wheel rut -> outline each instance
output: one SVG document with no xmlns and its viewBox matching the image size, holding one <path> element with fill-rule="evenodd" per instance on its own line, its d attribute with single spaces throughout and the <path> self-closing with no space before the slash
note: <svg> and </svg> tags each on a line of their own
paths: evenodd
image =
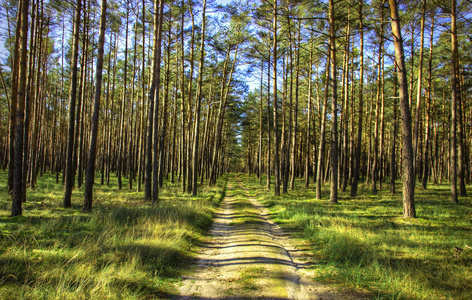
<svg viewBox="0 0 472 300">
<path fill-rule="evenodd" d="M 293 240 L 274 222 L 270 218 L 269 211 L 245 190 L 240 181 L 237 177 L 235 182 L 228 183 L 227 193 L 215 216 L 207 241 L 199 247 L 197 267 L 191 274 L 183 276 L 178 288 L 178 294 L 172 299 L 358 299 L 366 297 L 338 292 L 334 288 L 316 282 L 312 280 L 315 264 L 305 249 L 299 245 L 295 245 Z"/>
</svg>

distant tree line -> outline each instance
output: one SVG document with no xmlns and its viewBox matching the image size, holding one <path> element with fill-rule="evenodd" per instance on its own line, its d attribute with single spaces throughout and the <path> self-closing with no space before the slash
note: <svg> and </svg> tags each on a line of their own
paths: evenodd
<svg viewBox="0 0 472 300">
<path fill-rule="evenodd" d="M 356 197 L 360 182 L 369 184 L 374 195 L 386 185 L 395 193 L 395 179 L 403 179 L 404 217 L 415 217 L 414 190 L 417 182 L 425 190 L 429 183 L 451 182 L 451 202 L 467 195 L 466 186 L 472 178 L 471 56 L 470 1 L 416 1 L 404 5 L 394 0 L 290 1 L 286 0 L 236 1 L 223 7 L 213 1 L 121 0 L 78 0 L 70 2 L 51 0 L 2 0 L 0 10 L 5 30 L 3 34 L 6 56 L 0 67 L 0 166 L 8 171 L 8 186 L 12 196 L 12 216 L 22 214 L 22 205 L 27 199 L 27 187 L 34 189 L 38 177 L 49 171 L 64 185 L 63 207 L 70 207 L 72 190 L 85 184 L 83 211 L 92 211 L 93 183 L 110 185 L 111 174 L 117 177 L 117 187 L 143 191 L 143 200 L 157 204 L 165 181 L 180 182 L 182 191 L 196 195 L 200 184 L 215 184 L 218 176 L 227 171 L 242 171 L 258 174 L 259 182 L 278 195 L 294 188 L 295 178 L 304 177 L 306 189 L 314 182 L 317 198 L 322 198 L 322 183 L 330 182 L 330 202 L 338 202 L 338 188 Z"/>
</svg>

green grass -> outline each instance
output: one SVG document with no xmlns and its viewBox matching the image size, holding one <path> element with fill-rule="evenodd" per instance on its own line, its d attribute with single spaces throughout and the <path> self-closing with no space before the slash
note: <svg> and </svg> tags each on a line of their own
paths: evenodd
<svg viewBox="0 0 472 300">
<path fill-rule="evenodd" d="M 472 246 L 472 202 L 471 197 L 459 199 L 459 205 L 450 204 L 450 190 L 448 185 L 430 186 L 427 191 L 416 190 L 415 197 L 418 219 L 402 219 L 402 200 L 401 193 L 392 196 L 385 188 L 374 196 L 369 192 L 369 187 L 361 186 L 359 196 L 353 198 L 349 197 L 349 192 L 340 194 L 338 205 L 329 204 L 329 186 L 323 186 L 323 200 L 316 200 L 313 184 L 308 190 L 304 188 L 304 180 L 297 181 L 295 189 L 280 197 L 274 197 L 272 189 L 269 193 L 264 186 L 260 187 L 256 178 L 252 176 L 241 175 L 247 188 L 263 203 L 270 209 L 272 216 L 280 225 L 308 243 L 319 262 L 313 270 L 316 280 L 348 288 L 368 290 L 378 299 L 472 299 L 472 249 L 464 249 L 466 245 Z M 465 250 L 460 255 L 456 255 L 454 246 Z M 397 190 L 401 191 L 400 181 Z"/>
<path fill-rule="evenodd" d="M 214 188 L 202 187 L 197 198 L 180 192 L 180 186 L 168 183 L 160 193 L 161 202 L 158 207 L 143 203 L 143 194 L 123 189 L 116 189 L 116 182 L 112 182 L 110 187 L 95 184 L 93 213 L 89 214 L 80 213 L 80 209 L 83 199 L 83 188 L 73 192 L 73 209 L 62 209 L 63 186 L 57 184 L 52 176 L 41 177 L 35 190 L 28 190 L 28 198 L 25 204 L 23 217 L 10 218 L 11 201 L 6 189 L 6 172 L 0 172 L 0 299 L 144 299 L 164 297 L 175 292 L 174 285 L 183 268 L 194 260 L 193 247 L 202 237 L 211 224 L 214 211 L 224 194 L 226 182 L 223 177 Z"/>
</svg>

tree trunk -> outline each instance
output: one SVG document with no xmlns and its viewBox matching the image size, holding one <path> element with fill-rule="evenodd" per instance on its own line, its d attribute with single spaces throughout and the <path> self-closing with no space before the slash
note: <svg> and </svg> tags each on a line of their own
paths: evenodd
<svg viewBox="0 0 472 300">
<path fill-rule="evenodd" d="M 351 197 L 355 197 L 357 194 L 359 175 L 361 152 L 362 143 L 363 109 L 363 93 L 364 77 L 364 54 L 363 56 L 364 48 L 364 37 L 363 30 L 364 32 L 363 21 L 363 0 L 359 0 L 359 15 L 360 29 L 359 27 L 360 35 L 360 50 L 359 48 L 360 56 L 360 62 L 359 95 L 358 112 L 359 116 L 358 123 L 358 130 L 357 143 L 355 155 L 355 163 L 353 171 L 353 175 L 351 187 Z"/>
<path fill-rule="evenodd" d="M 267 175 L 266 186 L 267 190 L 270 190 L 271 174 L 271 120 L 270 115 L 271 117 L 270 100 L 270 79 L 271 75 L 270 60 L 270 56 L 269 54 L 267 66 L 268 64 L 267 71 L 267 83 L 268 87 L 267 88 L 267 116 L 268 120 L 267 125 L 268 136 L 267 157 Z"/>
<path fill-rule="evenodd" d="M 379 150 L 379 123 L 380 105 L 381 105 L 380 101 L 382 96 L 383 82 L 382 78 L 383 74 L 382 56 L 383 46 L 383 22 L 384 16 L 383 11 L 383 7 L 381 4 L 380 9 L 380 21 L 380 40 L 379 44 L 378 67 L 377 95 L 376 104 L 375 119 L 374 142 L 373 148 L 374 152 L 373 156 L 372 177 L 372 192 L 374 195 L 377 194 L 377 182 L 379 166 L 378 162 Z M 382 153 L 379 154 L 382 155 Z"/>
<path fill-rule="evenodd" d="M 19 79 L 20 59 L 21 39 L 22 19 L 23 17 L 22 10 L 25 0 L 19 0 L 18 3 L 17 24 L 15 34 L 15 43 L 13 51 L 13 60 L 12 64 L 13 68 L 12 72 L 11 89 L 10 123 L 9 140 L 9 151 L 8 192 L 13 193 L 15 162 L 15 141 L 16 119 L 16 115 L 18 103 L 18 89 Z M 17 211 L 19 211 L 18 215 L 21 215 L 21 205 Z"/>
<path fill-rule="evenodd" d="M 94 103 L 91 128 L 91 133 L 87 166 L 84 196 L 84 205 L 82 208 L 82 212 L 91 212 L 92 208 L 93 187 L 95 175 L 95 166 L 97 142 L 100 107 L 100 102 L 102 83 L 102 77 L 103 63 L 106 22 L 106 14 L 107 0 L 102 0 L 101 7 L 100 27 L 96 68 Z"/>
<path fill-rule="evenodd" d="M 168 94 L 169 90 L 170 72 L 170 51 L 171 37 L 170 35 L 172 27 L 172 20 L 169 20 L 169 25 L 167 45 L 167 49 L 166 60 L 167 58 L 166 67 L 165 86 L 164 97 L 163 110 L 162 117 L 163 115 L 161 134 L 160 139 L 159 152 L 160 150 L 159 157 L 159 187 L 163 187 L 164 167 L 165 145 L 167 126 Z"/>
<path fill-rule="evenodd" d="M 322 112 L 320 128 L 320 139 L 318 159 L 316 175 L 316 199 L 321 199 L 321 192 L 322 174 L 324 163 L 325 141 L 326 122 L 327 110 L 327 106 L 329 91 L 329 76 L 331 60 L 331 51 L 330 51 L 327 58 L 326 65 L 326 73 L 325 92 L 325 96 L 324 96 Z"/>
<path fill-rule="evenodd" d="M 415 187 L 414 164 L 411 125 L 411 115 L 408 98 L 408 86 L 402 38 L 398 12 L 397 0 L 389 0 L 391 16 L 391 24 L 395 47 L 395 63 L 397 67 L 398 79 L 400 90 L 400 100 L 402 127 L 402 151 L 403 155 L 402 159 L 403 171 L 403 218 L 415 218 L 416 216 L 414 200 L 414 185 Z"/>
<path fill-rule="evenodd" d="M 203 82 L 203 77 L 205 53 L 204 45 L 205 45 L 206 13 L 206 0 L 203 0 L 202 23 L 201 43 L 200 54 L 199 76 L 198 83 L 197 99 L 196 108 L 194 136 L 193 153 L 192 157 L 193 161 L 192 178 L 192 195 L 197 196 L 198 163 L 198 159 L 200 120 L 201 103 L 203 95 L 202 96 Z"/>
<path fill-rule="evenodd" d="M 310 138 L 310 123 L 312 112 L 312 77 L 313 55 L 313 36 L 312 34 L 310 45 L 310 54 L 308 79 L 308 83 L 307 112 L 307 126 L 306 143 L 307 143 L 306 147 L 305 170 L 305 188 L 309 188 L 310 175 L 309 177 L 310 163 L 310 151 L 311 147 Z"/>
<path fill-rule="evenodd" d="M 341 188 L 342 192 L 346 192 L 348 181 L 349 176 L 348 171 L 348 164 L 350 164 L 350 157 L 348 153 L 348 142 L 349 138 L 348 133 L 349 104 L 349 74 L 350 66 L 349 62 L 350 56 L 350 43 L 351 25 L 350 6 L 348 12 L 348 23 L 346 31 L 346 41 L 345 52 L 346 58 L 344 74 L 345 81 L 343 85 L 344 91 L 343 97 L 344 97 L 343 115 L 344 117 L 342 122 L 343 124 L 343 155 L 344 159 L 342 167 L 342 176 Z M 354 118 L 351 116 L 351 120 Z M 351 1 L 348 2 L 351 3 Z"/>
<path fill-rule="evenodd" d="M 263 186 L 262 185 L 262 155 L 263 127 L 263 123 L 262 119 L 263 113 L 263 86 L 264 66 L 264 62 L 262 59 L 261 64 L 261 68 L 260 89 L 260 95 L 259 122 L 259 135 L 258 156 L 258 173 L 259 185 Z"/>
<path fill-rule="evenodd" d="M 29 0 L 21 0 L 21 11 L 18 13 L 22 15 L 17 19 L 22 21 L 16 25 L 21 27 L 21 49 L 19 52 L 19 84 L 17 92 L 18 107 L 16 111 L 15 120 L 15 132 L 14 137 L 15 141 L 14 156 L 14 166 L 12 208 L 12 216 L 22 215 L 22 202 L 25 197 L 24 194 L 25 192 L 23 182 L 23 164 L 24 142 L 24 129 L 26 97 L 25 93 L 27 77 L 27 45 L 28 23 L 28 16 Z M 15 46 L 20 46 L 20 43 Z"/>
<path fill-rule="evenodd" d="M 415 170 L 418 166 L 418 141 L 420 120 L 421 110 L 421 100 L 422 78 L 423 65 L 424 47 L 424 32 L 425 24 L 426 4 L 426 0 L 423 0 L 422 8 L 421 25 L 420 51 L 419 61 L 418 68 L 418 73 L 417 96 L 417 102 L 415 119 L 414 134 L 414 164 Z"/>
<path fill-rule="evenodd" d="M 273 66 L 273 119 L 274 117 L 273 124 L 274 137 L 275 142 L 274 149 L 274 159 L 275 181 L 275 196 L 280 196 L 280 159 L 279 155 L 280 151 L 279 146 L 278 119 L 277 81 L 277 15 L 278 13 L 277 0 L 274 0 L 273 9 Z"/>
<path fill-rule="evenodd" d="M 121 102 L 120 125 L 119 139 L 118 144 L 117 169 L 116 174 L 117 172 L 118 189 L 122 190 L 122 169 L 123 153 L 124 141 L 125 113 L 126 103 L 128 102 L 127 85 L 127 74 L 128 52 L 128 43 L 129 21 L 129 1 L 126 1 L 126 20 L 125 27 L 126 25 L 125 32 L 125 53 L 124 68 L 123 97 Z"/>
<path fill-rule="evenodd" d="M 450 166 L 451 172 L 450 176 L 451 188 L 451 203 L 458 203 L 457 186 L 457 107 L 460 102 L 459 82 L 458 75 L 458 49 L 456 21 L 456 0 L 452 0 L 451 17 L 451 38 L 452 60 L 452 89 L 451 102 L 452 106 L 451 111 L 451 135 L 450 139 L 451 155 Z"/>
<path fill-rule="evenodd" d="M 295 92 L 295 107 L 293 108 L 294 112 L 293 121 L 292 145 L 291 160 L 291 168 L 290 189 L 293 190 L 294 188 L 296 172 L 296 157 L 297 137 L 298 113 L 299 91 L 300 67 L 300 47 L 301 33 L 300 35 L 301 27 L 301 22 L 299 22 L 298 27 L 297 46 L 296 59 Z"/>
<path fill-rule="evenodd" d="M 73 179 L 74 173 L 73 157 L 74 141 L 75 115 L 76 98 L 78 75 L 77 77 L 78 69 L 77 65 L 78 61 L 79 39 L 81 14 L 82 4 L 82 0 L 78 0 L 77 5 L 74 26 L 74 38 L 71 65 L 71 80 L 69 102 L 69 122 L 66 163 L 65 176 L 65 189 L 63 201 L 63 206 L 67 208 L 71 207 L 71 198 L 74 181 Z"/>
<path fill-rule="evenodd" d="M 429 50 L 428 71 L 428 85 L 426 101 L 427 101 L 426 106 L 426 114 L 425 137 L 425 145 L 424 162 L 422 184 L 422 188 L 425 189 L 427 188 L 427 181 L 428 181 L 430 158 L 429 160 L 430 137 L 430 133 L 431 127 L 430 123 L 431 115 L 431 104 L 432 98 L 431 100 L 432 88 L 432 66 L 433 52 L 434 30 L 434 12 L 432 15 L 431 25 L 430 44 Z"/>
<path fill-rule="evenodd" d="M 332 111 L 331 148 L 331 180 L 330 203 L 337 203 L 338 199 L 338 143 L 337 120 L 338 107 L 337 106 L 337 80 L 336 49 L 336 45 L 334 7 L 334 0 L 329 0 L 329 11 L 330 33 L 330 40 L 329 44 L 331 61 L 331 70 L 332 92 Z"/>
<path fill-rule="evenodd" d="M 155 56 L 154 61 L 155 65 L 154 66 L 150 95 L 152 93 L 154 102 L 153 131 L 153 153 L 152 162 L 153 160 L 152 169 L 152 204 L 158 204 L 159 198 L 159 142 L 159 109 L 161 93 L 160 89 L 161 85 L 160 78 L 161 69 L 162 41 L 162 27 L 164 15 L 163 14 L 163 7 L 164 5 L 163 0 L 154 0 L 155 12 L 159 10 L 159 14 L 156 14 L 154 19 L 157 30 L 155 30 L 156 37 L 154 39 L 153 51 Z"/>
</svg>

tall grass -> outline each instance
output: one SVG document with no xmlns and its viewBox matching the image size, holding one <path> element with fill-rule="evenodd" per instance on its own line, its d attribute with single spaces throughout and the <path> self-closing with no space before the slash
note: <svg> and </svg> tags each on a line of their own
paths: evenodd
<svg viewBox="0 0 472 300">
<path fill-rule="evenodd" d="M 372 196 L 367 187 L 363 187 L 359 197 L 349 198 L 349 192 L 340 194 L 340 204 L 332 205 L 326 200 L 316 200 L 314 190 L 303 188 L 304 182 L 298 181 L 294 190 L 281 197 L 273 197 L 273 191 L 268 192 L 265 187 L 260 187 L 255 177 L 243 176 L 246 185 L 261 202 L 268 206 L 277 222 L 307 241 L 319 262 L 312 271 L 317 280 L 339 284 L 349 288 L 370 290 L 377 299 L 472 299 L 472 250 L 464 246 L 472 246 L 472 198 L 461 198 L 458 205 L 449 204 L 450 192 L 448 185 L 432 186 L 427 191 L 416 190 L 417 219 L 402 219 L 402 201 L 401 194 L 392 195 L 383 189 L 378 195 Z M 329 186 L 325 186 L 323 197 L 328 200 Z"/>
<path fill-rule="evenodd" d="M 61 209 L 62 186 L 56 185 L 53 177 L 42 177 L 35 191 L 28 191 L 28 201 L 25 205 L 24 217 L 9 218 L 9 198 L 3 183 L 0 192 L 0 299 L 139 299 L 161 297 L 174 292 L 173 285 L 182 268 L 194 258 L 192 248 L 211 224 L 213 212 L 224 193 L 225 181 L 221 180 L 215 188 L 203 188 L 198 198 L 180 193 L 177 185 L 168 184 L 161 194 L 161 202 L 157 207 L 142 203 L 142 194 L 124 189 L 120 191 L 113 188 L 96 186 L 96 201 L 93 214 L 85 214 L 78 212 L 84 191 L 78 190 L 73 194 L 74 209 Z M 6 183 L 6 173 L 0 173 L 1 182 Z"/>
</svg>

